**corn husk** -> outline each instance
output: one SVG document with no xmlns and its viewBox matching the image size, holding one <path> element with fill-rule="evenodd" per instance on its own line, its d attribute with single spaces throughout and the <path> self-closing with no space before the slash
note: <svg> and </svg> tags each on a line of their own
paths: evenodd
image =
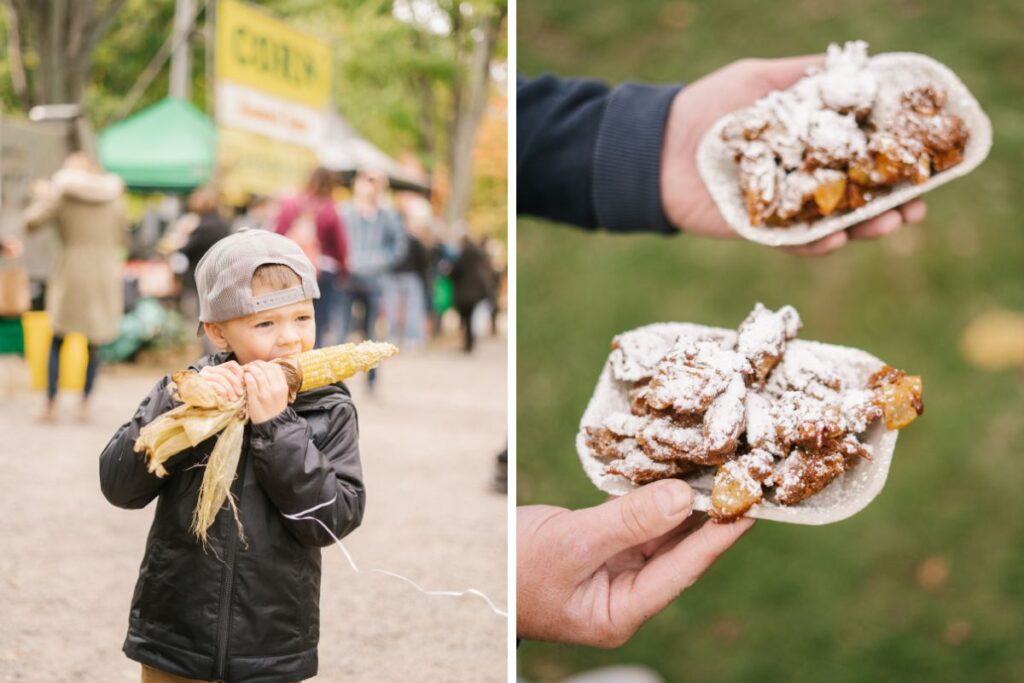
<svg viewBox="0 0 1024 683">
<path fill-rule="evenodd" d="M 193 514 L 191 530 L 205 546 L 207 542 L 207 531 L 227 501 L 242 534 L 236 501 L 229 491 L 240 459 L 245 424 L 248 420 L 246 397 L 230 402 L 222 400 L 209 381 L 194 371 L 182 371 L 172 375 L 176 399 L 184 404 L 169 411 L 142 429 L 133 449 L 145 455 L 148 472 L 160 477 L 168 476 L 164 464 L 169 458 L 218 434 L 217 442 L 207 461 L 196 507 Z M 293 402 L 298 393 L 308 391 L 349 378 L 359 372 L 370 370 L 398 352 L 398 348 L 388 343 L 364 342 L 358 344 L 346 344 L 315 350 L 276 360 L 282 366 L 289 386 L 289 402 Z"/>
<path fill-rule="evenodd" d="M 220 435 L 207 463 L 196 507 L 194 511 L 191 530 L 206 546 L 207 540 L 207 531 L 225 502 L 228 502 L 239 528 L 239 534 L 244 537 L 236 502 L 230 492 L 230 487 L 235 475 L 240 457 L 245 424 L 245 420 L 234 415 Z"/>
</svg>

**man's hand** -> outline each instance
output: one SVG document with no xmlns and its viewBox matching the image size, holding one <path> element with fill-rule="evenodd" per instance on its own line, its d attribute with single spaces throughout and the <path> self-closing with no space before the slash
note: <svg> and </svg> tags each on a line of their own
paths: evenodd
<svg viewBox="0 0 1024 683">
<path fill-rule="evenodd" d="M 733 238 L 738 236 L 724 221 L 697 170 L 696 151 L 703 134 L 722 116 L 745 107 L 774 90 L 784 90 L 804 76 L 808 67 L 824 65 L 824 55 L 809 56 L 770 60 L 747 59 L 734 62 L 702 78 L 681 90 L 671 105 L 666 126 L 661 165 L 661 191 L 664 210 L 670 222 L 687 232 L 708 236 Z M 916 199 L 846 230 L 835 233 L 813 243 L 785 248 L 789 252 L 801 255 L 824 255 L 841 247 L 850 239 L 874 239 L 890 234 L 906 223 L 920 223 L 926 215 L 926 204 Z"/>
<path fill-rule="evenodd" d="M 655 482 L 593 508 L 574 511 L 548 506 L 528 506 L 517 509 L 517 632 L 520 637 L 611 648 L 624 644 L 644 622 L 654 616 L 700 577 L 754 522 L 744 518 L 730 524 L 704 523 L 704 515 L 692 516 L 692 491 L 685 482 L 671 479 Z"/>
<path fill-rule="evenodd" d="M 286 377 L 280 365 L 264 361 L 253 361 L 243 366 L 245 387 L 248 401 L 248 411 L 250 419 L 253 424 L 259 424 L 274 418 L 287 408 L 289 394 L 289 390 Z"/>
<path fill-rule="evenodd" d="M 244 379 L 242 366 L 233 360 L 219 365 L 207 366 L 200 370 L 199 375 L 210 382 L 214 389 L 222 400 L 228 403 L 234 402 L 244 395 Z"/>
</svg>

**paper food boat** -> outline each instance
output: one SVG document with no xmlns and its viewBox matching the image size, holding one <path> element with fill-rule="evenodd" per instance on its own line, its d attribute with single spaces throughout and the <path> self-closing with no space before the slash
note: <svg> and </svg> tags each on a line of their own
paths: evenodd
<svg viewBox="0 0 1024 683">
<path fill-rule="evenodd" d="M 726 115 L 717 121 L 701 140 L 697 153 L 697 164 L 701 177 L 727 223 L 740 235 L 749 240 L 772 246 L 797 245 L 812 242 L 881 214 L 973 170 L 988 156 L 992 142 L 992 129 L 990 121 L 966 86 L 950 69 L 932 58 L 916 53 L 885 53 L 870 57 L 870 69 L 875 72 L 882 87 L 896 87 L 903 91 L 930 84 L 945 91 L 947 95 L 946 111 L 959 116 L 970 132 L 963 159 L 959 164 L 935 175 L 920 185 L 905 183 L 859 208 L 843 214 L 820 219 L 812 223 L 799 223 L 786 227 L 752 226 L 739 184 L 738 167 L 721 136 L 722 130 L 741 115 L 743 110 Z"/>
<path fill-rule="evenodd" d="M 881 491 L 886 480 L 897 438 L 899 432 L 886 429 L 883 420 L 878 419 L 858 438 L 872 447 L 872 459 L 859 461 L 852 469 L 842 474 L 821 491 L 795 505 L 787 506 L 769 501 L 771 488 L 766 491 L 766 499 L 745 514 L 749 517 L 801 524 L 820 525 L 840 521 L 857 513 L 869 504 Z M 599 427 L 608 415 L 617 412 L 629 412 L 628 383 L 613 378 L 610 359 L 605 364 L 592 397 L 582 417 L 576 440 L 577 451 L 585 471 L 597 488 L 609 494 L 622 495 L 638 487 L 625 477 L 604 472 L 607 465 L 592 454 L 586 443 L 584 427 Z M 787 349 L 805 349 L 832 363 L 848 377 L 855 378 L 861 386 L 866 386 L 869 376 L 885 365 L 879 359 L 861 350 L 810 341 L 795 339 L 787 342 Z M 730 345 L 736 341 L 736 331 L 684 323 L 658 323 L 633 330 L 653 332 L 666 338 L 688 337 L 694 339 L 713 339 Z M 714 477 L 713 468 L 682 477 L 694 490 L 694 510 L 705 511 L 711 508 L 710 496 Z"/>
</svg>

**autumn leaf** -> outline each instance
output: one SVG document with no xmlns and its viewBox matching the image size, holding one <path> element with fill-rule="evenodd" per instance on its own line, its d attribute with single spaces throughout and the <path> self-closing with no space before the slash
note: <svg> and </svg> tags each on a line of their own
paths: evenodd
<svg viewBox="0 0 1024 683">
<path fill-rule="evenodd" d="M 994 309 L 981 314 L 968 324 L 961 335 L 960 344 L 961 351 L 965 359 L 976 368 L 992 371 L 1018 367 L 1024 367 L 1024 313 L 1001 309 Z"/>
</svg>

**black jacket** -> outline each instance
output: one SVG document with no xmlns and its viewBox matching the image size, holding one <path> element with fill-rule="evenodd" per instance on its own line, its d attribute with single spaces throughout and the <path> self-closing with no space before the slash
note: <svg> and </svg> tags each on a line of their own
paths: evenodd
<svg viewBox="0 0 1024 683">
<path fill-rule="evenodd" d="M 430 273 L 430 255 L 422 241 L 410 234 L 408 238 L 407 249 L 404 256 L 394 269 L 395 273 L 411 273 L 417 276 L 421 283 L 425 292 L 429 295 Z"/>
<path fill-rule="evenodd" d="M 615 232 L 654 231 L 672 235 L 677 232 L 663 212 L 660 189 L 660 161 L 668 111 L 680 87 L 626 83 L 614 89 L 600 82 L 586 79 L 561 79 L 546 74 L 536 79 L 517 78 L 517 213 L 538 216 L 592 229 L 600 226 Z"/>
<path fill-rule="evenodd" d="M 456 309 L 470 311 L 478 303 L 489 297 L 491 291 L 494 286 L 494 272 L 487 255 L 483 250 L 471 242 L 467 242 L 463 244 L 461 252 L 454 264 L 450 275 L 453 285 L 453 296 Z"/>
<path fill-rule="evenodd" d="M 189 528 L 203 473 L 202 464 L 216 441 L 212 438 L 173 457 L 167 464 L 170 475 L 162 479 L 147 473 L 143 456 L 132 449 L 141 427 L 176 405 L 169 393 L 165 376 L 144 400 L 133 418 L 116 432 L 99 459 L 102 492 L 112 504 L 126 508 L 142 508 L 155 498 L 159 499 L 131 605 L 128 634 L 123 648 L 129 658 L 176 675 L 207 680 L 259 682 L 295 681 L 316 675 L 319 632 L 320 548 L 334 541 L 316 521 L 290 521 L 282 515 L 299 513 L 331 500 L 335 501 L 311 513 L 341 539 L 360 524 L 366 502 L 359 458 L 357 415 L 346 388 L 340 383 L 302 394 L 280 415 L 260 425 L 247 425 L 238 473 L 232 489 L 238 504 L 245 539 L 240 541 L 233 516 L 225 504 L 209 530 L 210 546 L 205 552 Z M 193 369 L 232 359 L 228 353 L 202 358 Z"/>
</svg>

